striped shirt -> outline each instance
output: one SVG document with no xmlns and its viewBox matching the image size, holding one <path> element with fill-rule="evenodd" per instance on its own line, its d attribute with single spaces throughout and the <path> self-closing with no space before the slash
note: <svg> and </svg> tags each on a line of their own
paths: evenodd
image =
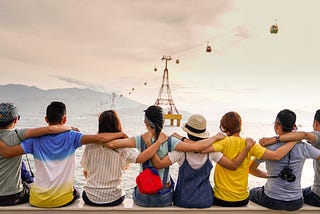
<svg viewBox="0 0 320 214">
<path fill-rule="evenodd" d="M 135 163 L 139 153 L 137 149 L 129 148 L 125 148 L 114 150 L 107 148 L 97 144 L 90 144 L 86 146 L 82 157 L 81 164 L 87 172 L 87 182 L 84 189 L 90 201 L 100 204 L 113 202 L 114 201 L 125 195 L 125 193 L 122 188 L 122 175 L 127 166 L 129 162 Z"/>
</svg>

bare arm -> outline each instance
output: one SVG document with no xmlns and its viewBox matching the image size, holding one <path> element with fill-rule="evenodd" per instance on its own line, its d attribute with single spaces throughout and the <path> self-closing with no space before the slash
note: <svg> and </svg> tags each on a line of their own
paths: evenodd
<svg viewBox="0 0 320 214">
<path fill-rule="evenodd" d="M 179 142 L 177 145 L 175 150 L 177 151 L 190 152 L 200 152 L 208 148 L 209 147 L 211 147 L 212 143 L 213 143 L 222 139 L 225 138 L 225 135 L 221 133 L 218 133 L 212 137 L 198 141 L 195 143 L 191 143 Z M 187 142 L 191 141 L 188 138 Z"/>
<path fill-rule="evenodd" d="M 81 144 L 83 145 L 93 143 L 100 143 L 98 144 L 106 143 L 113 140 L 121 138 L 124 138 L 128 136 L 123 132 L 115 132 L 113 133 L 99 133 L 95 135 L 83 135 L 81 139 Z M 119 146 L 118 148 L 120 148 Z"/>
<path fill-rule="evenodd" d="M 267 178 L 268 176 L 266 172 L 261 170 L 258 168 L 259 164 L 254 161 L 256 159 L 252 159 L 249 166 L 249 173 L 255 176 L 263 178 Z"/>
<path fill-rule="evenodd" d="M 20 144 L 18 145 L 13 146 L 9 147 L 8 145 L 1 141 L 0 142 L 0 155 L 5 158 L 8 158 L 17 156 L 22 155 L 25 153 Z"/>
<path fill-rule="evenodd" d="M 131 138 L 119 139 L 113 140 L 109 142 L 104 143 L 104 146 L 108 147 L 112 149 L 123 148 L 135 148 L 136 146 L 135 138 L 133 137 L 129 137 Z"/>
<path fill-rule="evenodd" d="M 162 143 L 167 141 L 167 137 L 164 133 L 160 133 L 159 137 L 158 138 L 153 144 L 148 146 L 142 153 L 140 153 L 136 160 L 137 163 L 143 163 L 153 157 L 159 148 Z"/>
<path fill-rule="evenodd" d="M 152 162 L 155 168 L 160 169 L 167 167 L 171 165 L 172 165 L 172 163 L 168 155 L 167 154 L 164 158 L 160 159 L 161 158 L 157 155 L 159 154 L 155 154 L 152 159 Z"/>
<path fill-rule="evenodd" d="M 72 130 L 74 128 L 70 126 L 60 125 L 51 125 L 49 126 L 36 128 L 26 129 L 25 134 L 25 138 L 36 137 L 48 134 L 56 134 Z"/>
<path fill-rule="evenodd" d="M 268 150 L 268 149 L 266 150 L 261 158 L 263 159 L 272 160 L 279 160 L 285 156 L 286 155 L 287 155 L 290 150 L 294 147 L 297 142 L 298 141 L 292 141 L 287 143 L 286 143 L 280 147 L 275 150 L 276 151 Z"/>
<path fill-rule="evenodd" d="M 282 142 L 293 141 L 299 141 L 304 139 L 308 141 L 309 142 L 314 142 L 316 141 L 316 137 L 313 133 L 309 132 L 299 131 L 295 131 L 297 132 L 292 132 L 279 136 L 279 140 Z M 264 146 L 276 143 L 276 137 L 264 137 L 259 140 L 260 145 Z"/>
<path fill-rule="evenodd" d="M 247 157 L 248 153 L 252 147 L 255 143 L 254 139 L 248 138 L 246 140 L 246 146 L 240 154 L 235 158 L 231 160 L 228 157 L 224 156 L 218 161 L 218 164 L 226 168 L 231 170 L 235 170 L 242 164 L 243 160 Z"/>
</svg>

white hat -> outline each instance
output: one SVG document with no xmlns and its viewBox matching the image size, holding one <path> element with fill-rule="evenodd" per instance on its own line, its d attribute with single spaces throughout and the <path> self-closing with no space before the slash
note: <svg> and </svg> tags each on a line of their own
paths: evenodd
<svg viewBox="0 0 320 214">
<path fill-rule="evenodd" d="M 187 123 L 183 125 L 182 129 L 189 134 L 196 137 L 203 138 L 208 138 L 209 136 L 209 131 L 206 130 L 206 120 L 202 115 L 198 114 L 193 114 L 195 115 L 190 116 Z"/>
</svg>

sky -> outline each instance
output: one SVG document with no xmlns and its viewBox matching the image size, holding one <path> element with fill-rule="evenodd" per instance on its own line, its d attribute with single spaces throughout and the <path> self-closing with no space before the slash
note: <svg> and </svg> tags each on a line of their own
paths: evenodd
<svg viewBox="0 0 320 214">
<path fill-rule="evenodd" d="M 320 1 L 316 0 L 165 0 L 120 0 L 116 1 L 106 0 L 0 0 L 0 84 L 23 84 L 44 89 L 78 87 L 122 95 L 147 105 L 155 104 L 160 89 L 165 62 L 161 60 L 163 55 L 171 56 L 172 60 L 168 62 L 170 88 L 175 105 L 178 109 L 213 117 L 230 110 L 259 109 L 277 112 L 285 108 L 315 112 L 319 107 L 319 80 L 320 18 Z M 270 26 L 275 23 L 275 18 L 279 27 L 279 34 L 269 33 Z M 204 51 L 208 43 L 214 50 L 210 53 Z M 179 64 L 174 63 L 176 59 L 180 60 Z"/>
</svg>

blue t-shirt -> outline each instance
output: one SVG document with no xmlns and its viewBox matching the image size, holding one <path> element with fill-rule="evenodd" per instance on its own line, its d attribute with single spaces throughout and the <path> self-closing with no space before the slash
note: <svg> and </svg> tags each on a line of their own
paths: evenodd
<svg viewBox="0 0 320 214">
<path fill-rule="evenodd" d="M 168 154 L 168 142 L 167 141 L 163 143 L 162 143 L 156 153 L 158 154 L 158 155 L 161 159 Z M 180 141 L 180 140 L 174 137 L 171 137 L 171 151 L 175 150 L 175 149 L 177 145 Z M 135 136 L 136 147 L 141 153 L 141 146 L 140 148 L 141 140 L 141 135 L 137 136 Z M 158 170 L 160 175 L 161 179 L 163 179 L 164 173 L 164 168 Z M 152 166 L 152 162 L 150 161 L 149 165 Z M 152 144 L 154 143 L 154 139 L 152 139 Z M 140 164 L 141 168 L 141 172 L 142 170 L 142 164 Z M 168 181 L 170 181 L 169 175 L 168 177 Z"/>
<path fill-rule="evenodd" d="M 34 158 L 37 175 L 36 174 L 35 180 L 30 192 L 30 204 L 39 207 L 59 207 L 71 201 L 73 197 L 74 174 L 75 164 L 75 150 L 81 146 L 81 142 L 82 134 L 78 132 L 70 131 L 63 133 L 43 136 L 34 138 L 30 138 L 22 142 L 21 145 L 25 153 L 29 153 L 33 154 Z"/>
</svg>

